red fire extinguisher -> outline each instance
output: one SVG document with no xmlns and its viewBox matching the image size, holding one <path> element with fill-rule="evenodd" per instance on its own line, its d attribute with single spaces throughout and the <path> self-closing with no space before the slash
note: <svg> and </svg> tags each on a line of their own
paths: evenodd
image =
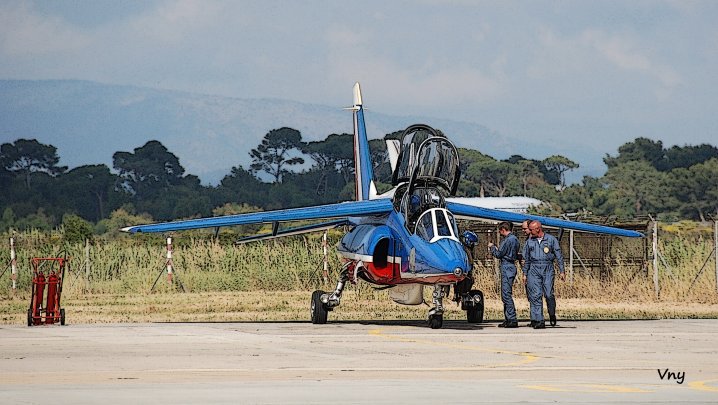
<svg viewBox="0 0 718 405">
<path fill-rule="evenodd" d="M 47 278 L 48 289 L 47 293 L 46 318 L 46 324 L 53 324 L 56 313 L 56 299 L 57 289 L 59 278 L 53 270 Z"/>
<path fill-rule="evenodd" d="M 35 299 L 33 311 L 33 323 L 38 326 L 42 322 L 40 311 L 43 301 L 45 282 L 45 278 L 42 272 L 39 272 L 37 276 L 34 281 L 35 286 L 36 284 L 35 295 Z"/>
</svg>

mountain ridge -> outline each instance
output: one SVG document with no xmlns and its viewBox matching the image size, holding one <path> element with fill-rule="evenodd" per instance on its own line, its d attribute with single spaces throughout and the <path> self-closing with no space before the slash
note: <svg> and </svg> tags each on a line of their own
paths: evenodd
<svg viewBox="0 0 718 405">
<path fill-rule="evenodd" d="M 249 151 L 257 146 L 270 130 L 282 127 L 290 127 L 301 131 L 303 141 L 323 140 L 331 133 L 348 133 L 352 131 L 352 116 L 341 108 L 274 98 L 249 98 L 229 97 L 127 85 L 113 85 L 81 80 L 0 80 L 0 142 L 7 143 L 22 138 L 34 139 L 57 147 L 62 164 L 71 167 L 103 163 L 112 168 L 112 153 L 119 151 L 131 151 L 151 140 L 158 140 L 177 156 L 187 173 L 198 175 L 204 183 L 215 184 L 235 166 L 250 167 Z M 513 154 L 539 159 L 555 154 L 563 154 L 573 160 L 585 159 L 585 154 L 573 153 L 577 145 L 550 145 L 532 140 L 517 140 L 498 133 L 480 124 L 427 117 L 385 115 L 369 109 L 366 114 L 367 132 L 372 140 L 419 122 L 426 123 L 443 131 L 457 146 L 475 149 L 499 159 L 506 158 Z"/>
</svg>

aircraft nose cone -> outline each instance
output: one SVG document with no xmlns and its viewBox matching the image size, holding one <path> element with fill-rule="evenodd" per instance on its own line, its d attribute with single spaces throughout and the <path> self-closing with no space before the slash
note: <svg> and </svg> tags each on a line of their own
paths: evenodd
<svg viewBox="0 0 718 405">
<path fill-rule="evenodd" d="M 437 249 L 437 256 L 439 260 L 439 264 L 442 271 L 449 273 L 454 273 L 455 269 L 460 268 L 465 275 L 469 270 L 468 257 L 461 243 L 455 240 L 446 238 L 447 239 L 441 239 L 435 242 Z"/>
</svg>

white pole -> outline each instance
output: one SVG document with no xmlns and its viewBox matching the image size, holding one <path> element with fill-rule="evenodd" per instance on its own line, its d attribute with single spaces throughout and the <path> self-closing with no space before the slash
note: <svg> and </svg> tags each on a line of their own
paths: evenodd
<svg viewBox="0 0 718 405">
<path fill-rule="evenodd" d="M 496 290 L 499 296 L 501 295 L 501 274 L 500 259 L 493 257 L 493 254 L 489 253 L 489 257 L 492 257 L 494 260 L 496 271 Z M 497 227 L 497 231 L 494 236 L 494 244 L 498 247 L 500 243 L 500 234 Z"/>
<path fill-rule="evenodd" d="M 323 252 L 323 271 L 324 283 L 328 282 L 328 257 L 327 236 L 327 230 L 325 230 L 322 240 Z"/>
<path fill-rule="evenodd" d="M 171 284 L 172 282 L 173 271 L 172 258 L 172 238 L 168 236 L 167 241 L 167 252 L 166 256 L 167 260 L 166 262 L 167 276 L 168 283 Z"/>
<path fill-rule="evenodd" d="M 653 277 L 655 294 L 656 298 L 659 298 L 660 290 L 659 286 L 658 261 L 658 246 L 657 225 L 657 221 L 653 220 L 653 238 L 652 242 L 653 256 Z"/>
<path fill-rule="evenodd" d="M 10 245 L 11 267 L 11 273 L 12 285 L 13 293 L 15 292 L 16 288 L 17 273 L 16 256 L 14 241 L 14 237 L 10 237 Z"/>
<path fill-rule="evenodd" d="M 85 285 L 88 290 L 89 290 L 90 269 L 90 253 L 89 238 L 86 238 L 85 243 L 85 261 L 84 265 L 85 269 Z"/>
<path fill-rule="evenodd" d="M 570 247 L 569 252 L 570 250 L 569 259 L 569 282 L 572 286 L 574 279 L 574 231 L 570 229 L 569 233 L 570 239 Z"/>
</svg>

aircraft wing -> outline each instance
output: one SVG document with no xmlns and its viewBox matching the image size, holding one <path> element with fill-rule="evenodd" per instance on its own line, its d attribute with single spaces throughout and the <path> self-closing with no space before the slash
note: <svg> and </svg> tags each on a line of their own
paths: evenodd
<svg viewBox="0 0 718 405">
<path fill-rule="evenodd" d="M 522 214 L 479 207 L 453 202 L 447 202 L 447 209 L 460 219 L 479 220 L 504 221 L 515 223 L 520 223 L 527 219 L 534 220 L 538 220 L 545 226 L 555 228 L 559 228 L 587 232 L 606 234 L 627 237 L 643 237 L 644 235 L 639 232 L 635 231 L 606 226 L 566 220 L 527 214 Z"/>
<path fill-rule="evenodd" d="M 241 214 L 225 216 L 194 219 L 144 225 L 131 226 L 121 229 L 125 232 L 134 233 L 140 232 L 147 233 L 165 232 L 206 228 L 213 228 L 227 226 L 266 223 L 273 223 L 274 235 L 278 235 L 278 223 L 283 222 L 319 219 L 356 217 L 371 216 L 387 214 L 393 210 L 392 201 L 387 199 L 346 202 L 310 207 Z"/>
</svg>

